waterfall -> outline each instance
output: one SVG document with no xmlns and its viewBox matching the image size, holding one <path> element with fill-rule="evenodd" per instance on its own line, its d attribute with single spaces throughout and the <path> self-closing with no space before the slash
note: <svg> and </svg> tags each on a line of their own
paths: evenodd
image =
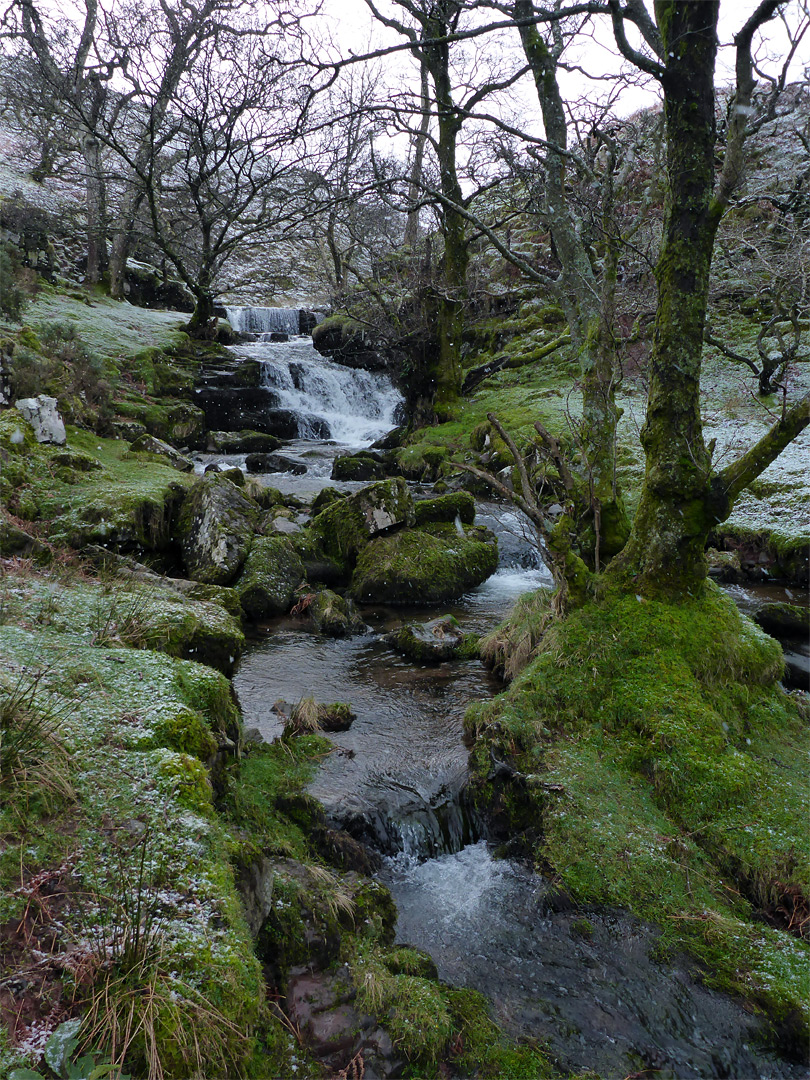
<svg viewBox="0 0 810 1080">
<path fill-rule="evenodd" d="M 299 340 L 286 345 L 268 346 L 254 353 L 262 363 L 263 386 L 274 393 L 280 409 L 288 410 L 298 416 L 299 438 L 320 438 L 326 421 L 332 439 L 355 446 L 366 445 L 392 428 L 396 423 L 395 412 L 403 399 L 386 374 L 344 368 L 321 357 L 308 342 Z"/>
<path fill-rule="evenodd" d="M 233 330 L 239 333 L 251 333 L 260 334 L 280 332 L 292 335 L 298 335 L 300 326 L 300 314 L 298 308 L 246 307 L 228 307 L 226 309 L 228 320 Z"/>
</svg>

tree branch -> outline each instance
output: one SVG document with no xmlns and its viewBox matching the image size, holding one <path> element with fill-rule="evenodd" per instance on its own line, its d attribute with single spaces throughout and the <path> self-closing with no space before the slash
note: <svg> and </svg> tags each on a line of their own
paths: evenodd
<svg viewBox="0 0 810 1080">
<path fill-rule="evenodd" d="M 719 473 L 712 484 L 718 486 L 722 495 L 729 502 L 729 509 L 741 491 L 754 480 L 777 458 L 784 448 L 810 424 L 810 392 L 798 402 L 752 447 L 742 456 Z"/>
</svg>

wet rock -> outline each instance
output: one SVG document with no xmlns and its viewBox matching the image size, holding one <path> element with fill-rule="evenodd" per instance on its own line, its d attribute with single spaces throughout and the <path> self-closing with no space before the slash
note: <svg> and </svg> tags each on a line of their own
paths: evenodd
<svg viewBox="0 0 810 1080">
<path fill-rule="evenodd" d="M 263 530 L 266 535 L 274 535 L 291 536 L 299 534 L 303 531 L 301 525 L 296 522 L 291 521 L 284 517 L 271 517 L 263 526 Z"/>
<path fill-rule="evenodd" d="M 397 651 L 417 661 L 437 663 L 455 658 L 463 647 L 465 640 L 465 635 L 458 622 L 452 615 L 447 615 L 424 624 L 410 623 L 385 636 L 385 641 Z"/>
<path fill-rule="evenodd" d="M 371 449 L 378 450 L 390 450 L 395 449 L 401 446 L 407 432 L 407 428 L 403 426 L 397 426 L 390 431 L 385 435 L 371 444 Z"/>
<path fill-rule="evenodd" d="M 335 458 L 331 474 L 331 479 L 341 481 L 360 481 L 364 482 L 384 479 L 390 474 L 386 463 L 380 456 L 365 451 L 356 454 L 346 455 L 341 455 Z"/>
<path fill-rule="evenodd" d="M 307 609 L 317 631 L 331 637 L 345 637 L 364 632 L 366 628 L 362 618 L 353 603 L 328 588 L 317 593 Z"/>
<path fill-rule="evenodd" d="M 189 577 L 210 584 L 227 585 L 235 578 L 247 556 L 258 521 L 258 507 L 241 492 L 229 479 L 215 474 L 205 476 L 190 489 L 183 504 L 178 528 L 184 564 Z"/>
<path fill-rule="evenodd" d="M 464 491 L 457 492 L 417 501 L 414 505 L 416 523 L 418 526 L 434 522 L 454 523 L 457 517 L 463 524 L 472 525 L 475 518 L 476 510 L 474 497 L 468 492 Z"/>
<path fill-rule="evenodd" d="M 239 467 L 220 462 L 218 463 L 211 463 L 205 467 L 205 474 L 215 474 L 227 479 L 232 483 L 241 488 L 245 486 L 245 475 Z"/>
<path fill-rule="evenodd" d="M 230 454 L 239 453 L 270 453 L 280 448 L 283 444 L 281 440 L 272 435 L 246 429 L 237 432 L 211 431 L 207 432 L 207 451 Z"/>
<path fill-rule="evenodd" d="M 193 471 L 194 466 L 191 460 L 166 442 L 148 434 L 143 434 L 133 441 L 130 447 L 130 453 L 154 455 L 166 459 L 167 464 L 182 472 L 189 472 Z"/>
<path fill-rule="evenodd" d="M 361 551 L 351 580 L 350 593 L 355 600 L 365 603 L 438 603 L 457 597 L 480 584 L 496 570 L 498 559 L 497 539 L 489 530 L 480 527 L 462 528 L 462 534 L 458 533 L 454 525 L 436 524 L 420 529 L 406 529 L 390 536 L 381 536 L 373 540 Z"/>
<path fill-rule="evenodd" d="M 743 577 L 742 568 L 739 553 L 735 551 L 720 551 L 714 548 L 709 548 L 706 553 L 708 565 L 708 574 L 714 580 L 726 583 L 738 583 Z"/>
<path fill-rule="evenodd" d="M 337 501 L 347 497 L 346 493 L 336 488 L 330 487 L 324 487 L 316 496 L 311 505 L 311 515 L 315 516 L 328 506 Z"/>
<path fill-rule="evenodd" d="M 66 433 L 64 423 L 58 411 L 56 399 L 45 395 L 40 395 L 33 398 L 26 398 L 18 399 L 15 403 L 15 408 L 32 426 L 36 440 L 40 443 L 47 443 L 59 445 L 64 445 L 66 441 Z"/>
<path fill-rule="evenodd" d="M 248 473 L 290 473 L 294 475 L 304 475 L 307 471 L 306 465 L 294 459 L 278 453 L 253 453 L 247 455 L 245 462 Z"/>
<path fill-rule="evenodd" d="M 352 561 L 374 536 L 413 523 L 413 504 L 405 480 L 394 479 L 370 485 L 338 502 L 334 502 L 315 517 L 311 524 L 311 530 L 326 554 L 341 562 Z"/>
<path fill-rule="evenodd" d="M 797 605 L 786 603 L 767 603 L 758 610 L 753 617 L 755 622 L 767 633 L 772 636 L 781 639 L 799 638 L 807 641 L 810 636 L 810 609 Z"/>
<path fill-rule="evenodd" d="M 287 612 L 292 605 L 296 589 L 304 579 L 304 568 L 301 560 L 287 540 L 281 537 L 257 537 L 254 542 L 235 587 L 239 595 L 245 615 L 250 619 L 259 620 Z"/>
</svg>

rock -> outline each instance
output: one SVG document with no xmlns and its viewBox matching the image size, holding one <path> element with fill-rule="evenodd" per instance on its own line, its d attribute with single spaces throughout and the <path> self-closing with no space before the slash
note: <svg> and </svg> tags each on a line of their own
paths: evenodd
<svg viewBox="0 0 810 1080">
<path fill-rule="evenodd" d="M 259 386 L 251 387 L 227 386 L 220 387 L 208 384 L 195 390 L 195 403 L 204 412 L 206 426 L 217 431 L 240 431 L 246 428 L 284 440 L 298 438 L 300 430 L 307 430 L 311 438 L 327 439 L 331 435 L 327 422 L 318 417 L 299 413 L 279 407 L 279 396 L 271 389 Z"/>
<path fill-rule="evenodd" d="M 205 475 L 214 474 L 227 479 L 237 486 L 241 488 L 245 486 L 245 475 L 239 467 L 220 462 L 215 462 L 207 465 L 204 471 Z"/>
<path fill-rule="evenodd" d="M 7 558 L 14 556 L 26 557 L 33 555 L 44 554 L 47 550 L 46 546 L 34 537 L 4 518 L 0 518 L 0 557 Z"/>
<path fill-rule="evenodd" d="M 299 333 L 303 335 L 312 333 L 318 322 L 318 317 L 316 313 L 305 309 L 299 309 Z"/>
<path fill-rule="evenodd" d="M 461 491 L 454 493 L 416 501 L 414 505 L 415 517 L 417 526 L 434 522 L 454 522 L 458 517 L 463 524 L 472 525 L 475 518 L 476 510 L 474 497 L 469 492 Z"/>
<path fill-rule="evenodd" d="M 263 525 L 263 532 L 267 535 L 276 535 L 288 536 L 300 534 L 303 530 L 301 525 L 296 522 L 291 521 L 283 517 L 273 517 Z"/>
<path fill-rule="evenodd" d="M 371 444 L 371 450 L 390 450 L 395 449 L 401 446 L 407 432 L 407 428 L 403 426 L 397 426 L 387 433 L 382 437 Z"/>
<path fill-rule="evenodd" d="M 465 636 L 457 620 L 450 614 L 424 624 L 410 623 L 385 636 L 385 641 L 395 649 L 414 660 L 432 662 L 440 662 L 452 659 L 457 656 L 464 643 Z"/>
<path fill-rule="evenodd" d="M 489 530 L 479 527 L 463 528 L 463 535 L 459 535 L 453 525 L 436 524 L 420 529 L 406 529 L 389 536 L 380 536 L 368 543 L 360 553 L 351 581 L 350 594 L 355 600 L 365 603 L 438 603 L 455 598 L 480 584 L 495 571 L 498 561 L 497 539 Z"/>
<path fill-rule="evenodd" d="M 318 705 L 318 722 L 322 731 L 331 732 L 336 732 L 348 730 L 357 718 L 348 704 L 340 702 Z"/>
<path fill-rule="evenodd" d="M 763 605 L 753 616 L 755 622 L 768 634 L 779 639 L 788 638 L 800 638 L 806 641 L 810 635 L 810 609 L 795 604 L 774 602 Z"/>
<path fill-rule="evenodd" d="M 284 455 L 276 453 L 252 453 L 247 455 L 245 462 L 248 473 L 263 473 L 286 472 L 295 475 L 304 475 L 307 471 L 307 467 L 302 463 Z"/>
<path fill-rule="evenodd" d="M 394 479 L 367 486 L 342 500 L 333 503 L 317 515 L 311 523 L 311 530 L 327 555 L 342 563 L 352 562 L 372 538 L 383 532 L 414 523 L 413 503 L 405 481 L 401 479 Z"/>
<path fill-rule="evenodd" d="M 389 475 L 386 464 L 380 456 L 364 451 L 356 454 L 346 455 L 340 455 L 334 459 L 331 475 L 331 479 L 341 481 L 371 481 L 384 479 Z"/>
<path fill-rule="evenodd" d="M 133 420 L 116 420 L 111 423 L 112 434 L 114 438 L 123 440 L 131 443 L 142 435 L 146 433 L 146 428 L 144 424 Z"/>
<path fill-rule="evenodd" d="M 38 397 L 18 399 L 15 403 L 15 408 L 32 426 L 36 440 L 40 443 L 49 443 L 59 445 L 64 445 L 66 441 L 66 432 L 64 423 L 58 411 L 56 399 L 45 395 L 39 395 Z"/>
<path fill-rule="evenodd" d="M 126 264 L 123 289 L 126 299 L 134 305 L 147 308 L 159 308 L 188 313 L 193 312 L 195 304 L 193 293 L 179 280 L 167 278 L 155 267 L 148 264 L 129 259 Z"/>
<path fill-rule="evenodd" d="M 167 459 L 167 463 L 180 472 L 189 472 L 193 471 L 194 466 L 192 461 L 167 443 L 149 434 L 142 434 L 130 445 L 130 453 L 155 455 Z"/>
<path fill-rule="evenodd" d="M 354 604 L 328 589 L 317 593 L 307 609 L 317 631 L 331 637 L 344 637 L 365 632 L 365 625 Z"/>
<path fill-rule="evenodd" d="M 328 506 L 337 501 L 346 498 L 346 493 L 336 488 L 330 487 L 324 487 L 316 496 L 311 505 L 311 516 L 315 516 Z"/>
<path fill-rule="evenodd" d="M 281 537 L 257 537 L 254 542 L 236 586 L 246 616 L 256 621 L 287 612 L 292 605 L 296 589 L 304 579 L 304 567 L 300 559 L 287 540 Z"/>
<path fill-rule="evenodd" d="M 192 486 L 185 498 L 178 526 L 184 564 L 189 577 L 208 584 L 227 585 L 234 579 L 245 560 L 258 522 L 259 508 L 241 492 L 230 480 L 215 474 L 206 476 Z"/>
<path fill-rule="evenodd" d="M 283 444 L 281 440 L 272 435 L 245 429 L 238 432 L 212 431 L 207 432 L 207 451 L 227 454 L 244 453 L 269 453 L 279 449 Z"/>
<path fill-rule="evenodd" d="M 726 583 L 738 583 L 743 577 L 740 557 L 738 551 L 720 551 L 714 548 L 709 548 L 706 553 L 709 575 L 712 579 Z"/>
</svg>

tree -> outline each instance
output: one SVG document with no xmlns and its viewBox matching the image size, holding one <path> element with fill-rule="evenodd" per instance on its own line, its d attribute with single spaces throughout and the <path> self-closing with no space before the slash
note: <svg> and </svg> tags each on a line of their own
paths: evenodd
<svg viewBox="0 0 810 1080">
<path fill-rule="evenodd" d="M 754 84 L 752 45 L 755 33 L 784 5 L 780 0 L 762 0 L 736 36 L 736 84 L 730 112 L 723 168 L 715 179 L 716 132 L 714 75 L 719 0 L 696 4 L 680 0 L 656 0 L 655 12 L 660 44 L 655 59 L 636 51 L 627 43 L 618 0 L 610 1 L 617 41 L 624 54 L 659 78 L 663 89 L 667 144 L 667 209 L 662 247 L 657 266 L 658 296 L 647 411 L 641 437 L 646 456 L 646 469 L 641 498 L 628 543 L 607 570 L 611 580 L 623 580 L 641 593 L 675 599 L 700 590 L 706 574 L 705 547 L 709 530 L 728 516 L 739 493 L 766 468 L 810 421 L 810 395 L 800 399 L 746 455 L 717 472 L 712 466 L 712 447 L 704 442 L 700 410 L 700 375 L 711 263 L 718 226 L 740 179 Z"/>
</svg>

